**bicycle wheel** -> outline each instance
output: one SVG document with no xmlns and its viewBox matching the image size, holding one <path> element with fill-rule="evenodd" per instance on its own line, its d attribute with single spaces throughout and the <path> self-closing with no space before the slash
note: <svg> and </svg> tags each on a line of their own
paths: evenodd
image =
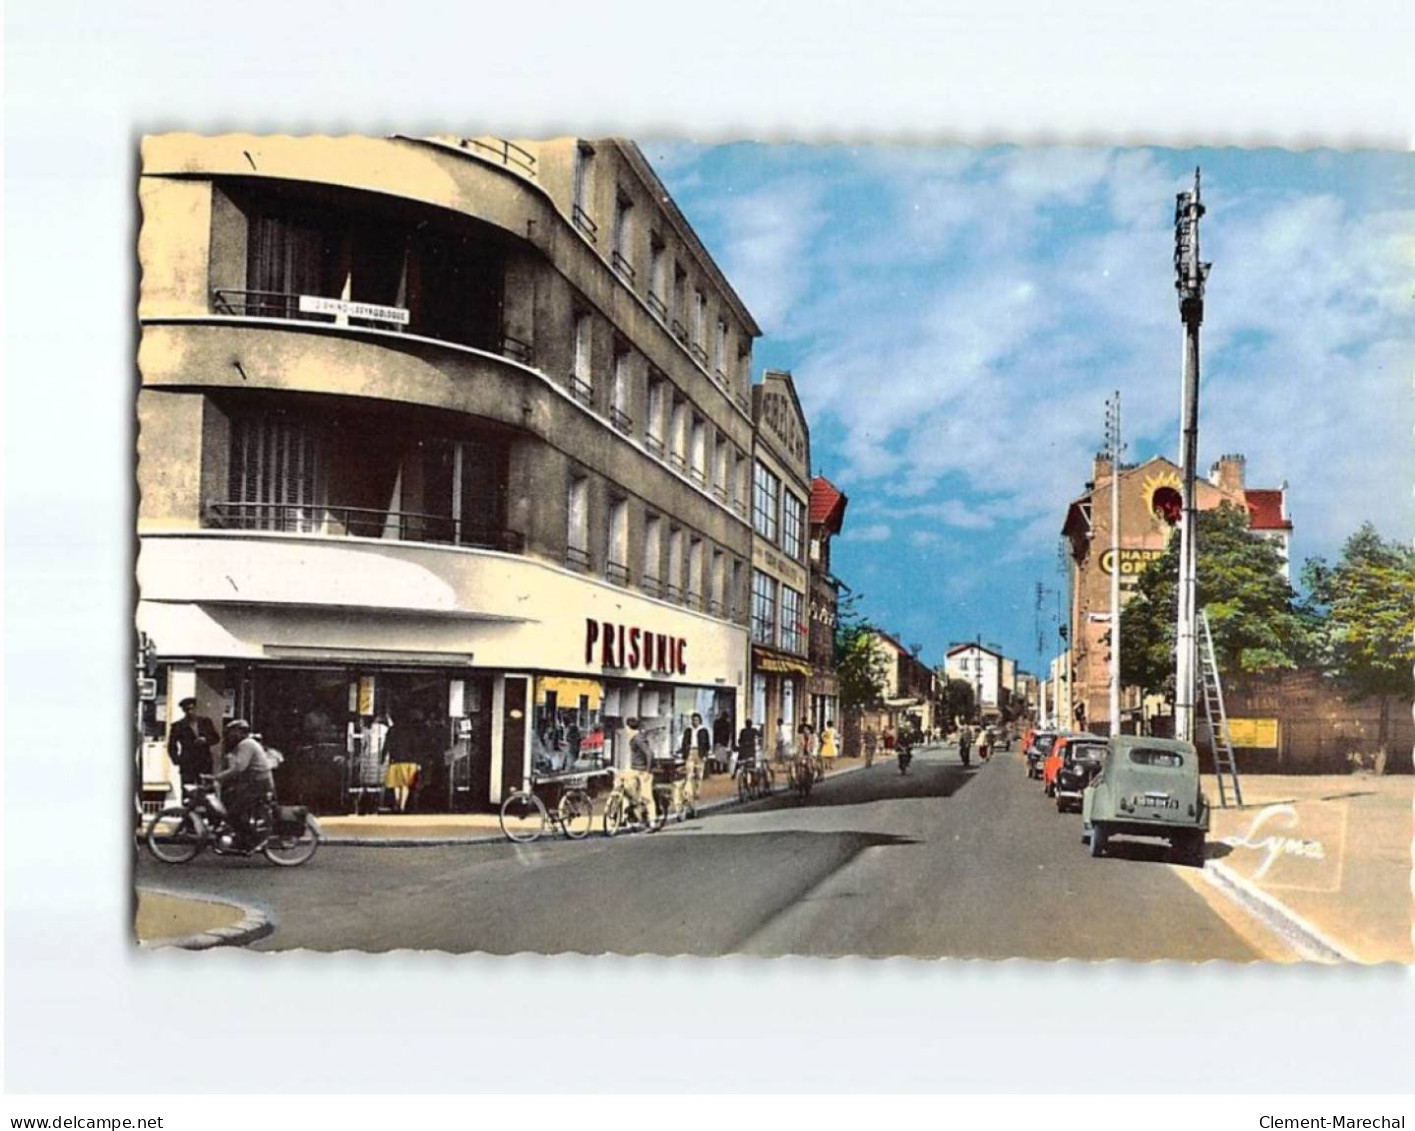
<svg viewBox="0 0 1415 1131">
<path fill-rule="evenodd" d="M 206 846 L 207 840 L 200 822 L 192 813 L 180 806 L 163 810 L 154 816 L 148 827 L 145 839 L 150 852 L 158 859 L 166 863 L 185 863 L 196 857 Z"/>
<path fill-rule="evenodd" d="M 516 791 L 506 798 L 500 810 L 500 826 L 504 835 L 514 843 L 532 843 L 544 833 L 547 820 L 547 815 L 544 805 L 535 794 L 525 791 Z"/>
<path fill-rule="evenodd" d="M 587 792 L 581 789 L 570 789 L 564 794 L 558 807 L 559 820 L 567 837 L 577 840 L 586 837 L 591 830 L 593 819 L 593 809 L 591 800 Z"/>
<path fill-rule="evenodd" d="M 616 790 L 608 796 L 603 817 L 603 829 L 606 836 L 613 837 L 625 827 L 627 815 L 627 804 L 625 795 L 622 791 Z"/>
<path fill-rule="evenodd" d="M 298 834 L 287 834 L 275 833 L 263 845 L 262 851 L 270 862 L 280 867 L 294 867 L 305 863 L 315 855 L 319 845 L 319 835 L 318 828 L 312 818 L 308 818 Z"/>
<path fill-rule="evenodd" d="M 655 809 L 655 819 L 651 826 L 651 831 L 661 831 L 666 825 L 673 806 L 673 790 L 656 790 L 654 795 Z"/>
</svg>

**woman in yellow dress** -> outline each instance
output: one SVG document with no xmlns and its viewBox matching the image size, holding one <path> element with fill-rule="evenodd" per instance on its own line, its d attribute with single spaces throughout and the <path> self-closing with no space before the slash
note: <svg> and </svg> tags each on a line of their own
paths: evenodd
<svg viewBox="0 0 1415 1131">
<path fill-rule="evenodd" d="M 819 751 L 825 773 L 829 772 L 833 767 L 837 754 L 837 739 L 833 721 L 827 720 L 820 737 L 820 746 Z"/>
</svg>

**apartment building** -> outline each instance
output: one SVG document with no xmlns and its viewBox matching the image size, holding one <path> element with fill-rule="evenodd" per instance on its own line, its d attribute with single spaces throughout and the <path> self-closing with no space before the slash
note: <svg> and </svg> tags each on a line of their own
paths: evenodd
<svg viewBox="0 0 1415 1131">
<path fill-rule="evenodd" d="M 840 591 L 845 586 L 834 574 L 831 567 L 831 541 L 842 529 L 848 497 L 822 475 L 812 477 L 809 504 L 810 536 L 810 564 L 809 656 L 812 670 L 809 685 L 811 723 L 820 731 L 829 721 L 841 726 L 835 659 L 835 636 Z"/>
<path fill-rule="evenodd" d="M 143 705 L 143 780 L 176 782 L 162 748 L 179 700 L 194 695 L 201 715 L 245 718 L 287 757 L 277 783 L 284 798 L 339 812 L 382 799 L 378 765 L 393 732 L 423 767 L 416 805 L 442 811 L 491 806 L 537 771 L 623 760 L 630 718 L 666 750 L 693 712 L 737 720 L 747 704 L 749 599 L 756 551 L 749 517 L 755 420 L 749 359 L 758 327 L 636 146 L 620 140 L 525 142 L 460 137 L 315 138 L 168 135 L 143 140 L 141 175 L 137 625 L 156 653 L 155 697 Z"/>
<path fill-rule="evenodd" d="M 751 717 L 774 740 L 779 719 L 793 736 L 809 710 L 807 683 L 813 673 L 809 652 L 809 615 L 808 510 L 811 493 L 808 427 L 789 372 L 768 369 L 751 393 L 756 435 L 752 472 L 751 514 L 753 535 L 751 565 Z"/>
</svg>

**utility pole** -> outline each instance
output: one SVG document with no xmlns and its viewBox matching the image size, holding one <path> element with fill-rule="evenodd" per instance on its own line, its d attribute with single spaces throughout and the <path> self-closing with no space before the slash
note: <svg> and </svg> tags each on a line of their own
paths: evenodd
<svg viewBox="0 0 1415 1131">
<path fill-rule="evenodd" d="M 1121 407 L 1120 394 L 1117 389 L 1106 403 L 1106 446 L 1111 469 L 1110 539 L 1111 543 L 1110 604 L 1110 658 L 1108 688 L 1110 735 L 1120 734 L 1121 649 L 1120 644 L 1120 583 L 1121 571 L 1120 494 L 1119 489 L 1122 453 L 1124 448 L 1121 438 Z"/>
<path fill-rule="evenodd" d="M 1174 260 L 1179 307 L 1184 330 L 1182 395 L 1181 400 L 1181 464 L 1183 480 L 1183 505 L 1180 538 L 1176 672 L 1175 737 L 1193 742 L 1195 735 L 1196 667 L 1196 495 L 1200 345 L 1204 289 L 1211 265 L 1200 261 L 1199 222 L 1205 211 L 1200 199 L 1200 171 L 1196 166 L 1193 190 L 1176 195 Z"/>
</svg>

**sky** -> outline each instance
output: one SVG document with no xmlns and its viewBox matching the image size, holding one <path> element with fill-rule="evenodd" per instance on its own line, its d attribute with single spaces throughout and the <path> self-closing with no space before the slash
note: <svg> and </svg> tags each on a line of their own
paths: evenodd
<svg viewBox="0 0 1415 1131">
<path fill-rule="evenodd" d="M 1037 585 L 1042 582 L 1047 656 L 1055 653 L 1060 530 L 1068 502 L 1082 492 L 1104 435 L 1105 399 L 1119 390 L 1127 461 L 1178 455 L 1182 332 L 1173 283 L 1173 198 L 1202 167 L 1202 258 L 1212 262 L 1201 341 L 1200 470 L 1226 452 L 1246 454 L 1249 487 L 1288 485 L 1295 575 L 1309 556 L 1334 556 L 1361 521 L 1370 520 L 1388 537 L 1411 539 L 1415 456 L 1415 158 L 1408 154 L 1334 151 L 811 146 L 749 143 L 710 146 L 663 140 L 639 144 L 761 328 L 753 367 L 791 370 L 811 428 L 812 465 L 850 496 L 845 526 L 833 547 L 833 570 L 860 596 L 860 610 L 937 665 L 949 643 L 980 637 L 1039 671 Z"/>
</svg>

